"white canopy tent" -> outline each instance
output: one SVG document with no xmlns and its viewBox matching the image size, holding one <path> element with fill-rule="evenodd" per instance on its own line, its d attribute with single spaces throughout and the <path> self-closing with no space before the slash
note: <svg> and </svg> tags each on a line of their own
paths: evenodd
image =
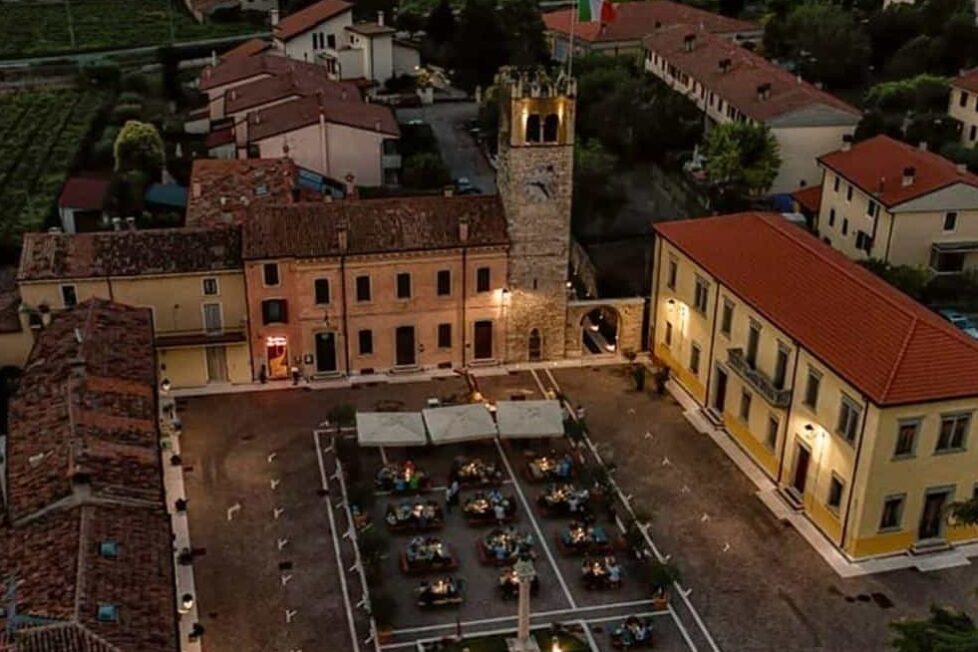
<svg viewBox="0 0 978 652">
<path fill-rule="evenodd" d="M 564 435 L 563 416 L 560 402 L 556 400 L 532 400 L 530 401 L 500 401 L 496 403 L 496 417 L 500 438 L 509 439 L 554 437 Z"/>
<path fill-rule="evenodd" d="M 433 444 L 439 444 L 473 441 L 496 437 L 496 427 L 491 415 L 485 405 L 481 403 L 423 409 L 424 420 Z"/>
<path fill-rule="evenodd" d="M 427 444 L 426 432 L 424 423 L 421 413 L 415 412 L 357 412 L 356 417 L 357 438 L 359 446 L 422 446 Z"/>
</svg>

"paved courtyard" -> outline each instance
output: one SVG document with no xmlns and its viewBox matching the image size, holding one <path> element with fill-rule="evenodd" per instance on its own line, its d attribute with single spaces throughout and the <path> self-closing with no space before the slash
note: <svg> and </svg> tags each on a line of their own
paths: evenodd
<svg viewBox="0 0 978 652">
<path fill-rule="evenodd" d="M 978 573 L 974 566 L 931 573 L 904 571 L 842 581 L 791 527 L 777 520 L 754 495 L 754 487 L 708 437 L 693 430 L 672 398 L 636 394 L 623 367 L 597 367 L 479 377 L 479 388 L 489 399 L 540 398 L 542 385 L 556 384 L 576 404 L 584 404 L 592 438 L 604 457 L 617 464 L 616 478 L 637 509 L 650 514 L 655 544 L 680 566 L 691 602 L 722 650 L 885 650 L 889 622 L 901 615 L 923 615 L 932 602 L 973 609 Z M 197 552 L 195 567 L 205 652 L 352 649 L 328 516 L 328 500 L 332 497 L 339 531 L 346 530 L 337 492 L 325 497 L 312 432 L 333 406 L 350 403 L 361 409 L 420 409 L 428 398 L 461 399 L 467 390 L 461 377 L 424 382 L 387 384 L 339 390 L 288 390 L 182 399 L 183 443 L 192 541 Z M 590 621 L 598 647 L 609 650 L 607 629 L 629 612 L 651 612 L 633 567 L 620 591 L 586 592 L 580 584 L 578 559 L 560 554 L 554 539 L 567 520 L 544 518 L 535 502 L 543 486 L 529 484 L 521 472 L 524 450 L 487 443 L 469 447 L 452 446 L 415 452 L 386 450 L 389 460 L 410 456 L 435 477 L 433 499 L 443 501 L 442 487 L 452 458 L 460 453 L 500 463 L 506 470 L 502 491 L 518 500 L 518 529 L 534 533 L 542 591 L 534 601 L 535 623 Z M 402 576 L 395 564 L 411 535 L 392 534 L 384 588 L 399 599 L 394 636 L 387 649 L 412 649 L 414 640 L 454 634 L 457 621 L 468 634 L 514 627 L 515 603 L 503 601 L 494 588 L 498 570 L 478 563 L 474 542 L 490 528 L 468 526 L 457 509 L 438 533 L 458 552 L 461 567 L 452 574 L 466 579 L 466 604 L 459 610 L 429 612 L 418 609 L 409 596 L 420 578 Z M 692 613 L 674 596 L 674 609 L 654 616 L 658 650 L 711 649 Z M 379 450 L 361 454 L 364 472 L 372 475 L 381 462 Z M 346 574 L 354 604 L 360 598 L 356 574 Z M 377 496 L 374 519 L 378 524 L 389 498 Z M 358 616 L 362 641 L 365 621 Z"/>
</svg>

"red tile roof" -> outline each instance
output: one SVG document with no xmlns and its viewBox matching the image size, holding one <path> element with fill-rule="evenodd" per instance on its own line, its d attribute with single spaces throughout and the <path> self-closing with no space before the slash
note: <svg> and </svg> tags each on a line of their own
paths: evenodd
<svg viewBox="0 0 978 652">
<path fill-rule="evenodd" d="M 655 230 L 742 299 L 871 400 L 881 406 L 978 396 L 978 344 L 936 315 L 835 250 L 777 214 L 743 213 L 711 218 L 658 223 Z"/>
<path fill-rule="evenodd" d="M 65 181 L 58 199 L 58 206 L 62 208 L 71 208 L 81 210 L 102 210 L 111 182 L 107 179 L 72 177 Z"/>
<path fill-rule="evenodd" d="M 245 257 L 249 259 L 331 256 L 341 254 L 338 224 L 348 224 L 346 253 L 361 254 L 453 248 L 463 244 L 459 237 L 459 221 L 464 218 L 468 221 L 468 246 L 504 245 L 508 243 L 506 218 L 498 196 L 426 196 L 295 204 L 290 206 L 259 206 L 253 209 L 251 218 L 244 226 Z"/>
<path fill-rule="evenodd" d="M 814 107 L 827 107 L 846 114 L 854 126 L 862 115 L 859 110 L 834 96 L 804 81 L 763 57 L 720 36 L 712 35 L 695 25 L 673 25 L 658 30 L 645 37 L 643 41 L 646 49 L 655 52 L 752 119 L 761 122 Z M 770 84 L 768 94 L 763 100 L 760 96 L 759 87 Z M 718 63 L 727 58 L 731 63 L 726 72 L 722 71 Z M 685 41 L 688 36 L 694 36 L 692 51 L 687 51 Z"/>
<path fill-rule="evenodd" d="M 216 129 L 210 132 L 205 136 L 204 143 L 205 147 L 210 150 L 235 143 L 235 137 L 233 127 L 226 127 L 224 128 Z"/>
<path fill-rule="evenodd" d="M 186 216 L 186 226 L 205 227 L 244 223 L 250 207 L 257 204 L 286 204 L 292 202 L 292 194 L 297 184 L 297 168 L 290 158 L 276 159 L 198 159 L 194 161 L 190 181 L 190 192 Z"/>
<path fill-rule="evenodd" d="M 317 95 L 313 95 L 271 106 L 248 114 L 247 123 L 247 138 L 249 142 L 255 142 L 276 135 L 293 131 L 317 123 L 322 113 L 326 122 L 344 125 L 367 131 L 374 131 L 392 137 L 399 137 L 400 133 L 398 124 L 392 110 L 388 106 L 357 101 L 339 101 Z"/>
<path fill-rule="evenodd" d="M 820 162 L 869 194 L 888 207 L 892 207 L 957 183 L 978 187 L 978 176 L 958 169 L 955 163 L 936 154 L 907 144 L 884 135 L 880 135 L 855 144 L 847 151 L 841 150 L 827 154 L 819 158 Z M 903 171 L 909 167 L 915 168 L 914 179 L 909 185 L 903 185 Z"/>
<path fill-rule="evenodd" d="M 962 71 L 960 75 L 950 80 L 949 84 L 954 87 L 966 90 L 971 92 L 978 93 L 978 68 L 974 68 L 966 71 Z"/>
<path fill-rule="evenodd" d="M 320 1 L 282 19 L 273 31 L 275 38 L 286 40 L 303 33 L 315 27 L 324 21 L 329 19 L 346 11 L 352 10 L 354 4 L 340 0 L 320 0 Z"/>
<path fill-rule="evenodd" d="M 818 214 L 820 208 L 822 192 L 822 185 L 814 185 L 799 189 L 791 193 L 792 196 L 802 209 L 812 214 Z"/>
<path fill-rule="evenodd" d="M 20 281 L 191 273 L 240 268 L 240 234 L 235 228 L 209 229 L 187 227 L 183 228 L 131 230 L 71 234 L 49 233 L 32 233 L 24 235 L 18 277 Z"/>
<path fill-rule="evenodd" d="M 575 20 L 574 29 L 575 39 L 591 42 L 624 41 L 638 41 L 658 27 L 681 23 L 698 25 L 702 24 L 707 31 L 724 34 L 751 32 L 761 35 L 762 28 L 756 24 L 712 13 L 687 5 L 667 0 L 650 0 L 616 3 L 617 18 L 603 26 L 598 22 L 579 23 Z M 546 29 L 569 36 L 574 8 L 545 13 L 543 17 Z"/>
<path fill-rule="evenodd" d="M 240 83 L 247 80 L 269 77 L 287 73 L 293 66 L 292 61 L 276 51 L 257 54 L 247 57 L 235 57 L 222 62 L 215 66 L 208 65 L 202 71 L 198 81 L 199 90 L 205 91 L 230 84 Z"/>
<path fill-rule="evenodd" d="M 325 98 L 358 103 L 362 101 L 359 89 L 356 84 L 336 81 L 329 78 L 329 74 L 325 67 L 294 60 L 288 71 L 271 78 L 261 79 L 232 88 L 225 93 L 225 103 L 224 110 L 226 115 L 256 108 L 291 97 L 301 97 L 321 93 Z"/>
<path fill-rule="evenodd" d="M 261 39 L 255 38 L 244 42 L 223 53 L 219 58 L 223 61 L 228 61 L 234 59 L 248 58 L 265 51 L 271 47 L 270 43 Z"/>
</svg>

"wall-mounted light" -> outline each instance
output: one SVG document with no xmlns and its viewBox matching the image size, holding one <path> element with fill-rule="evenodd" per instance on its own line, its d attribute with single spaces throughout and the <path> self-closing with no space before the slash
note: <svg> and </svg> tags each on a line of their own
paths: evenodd
<svg viewBox="0 0 978 652">
<path fill-rule="evenodd" d="M 165 394 L 169 392 L 172 386 L 171 382 L 168 378 L 164 378 L 160 385 L 161 392 Z"/>
</svg>

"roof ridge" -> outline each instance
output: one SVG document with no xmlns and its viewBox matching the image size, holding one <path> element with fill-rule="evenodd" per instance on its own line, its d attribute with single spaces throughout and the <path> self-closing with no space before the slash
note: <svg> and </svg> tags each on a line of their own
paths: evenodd
<svg viewBox="0 0 978 652">
<path fill-rule="evenodd" d="M 892 368 L 884 385 L 882 394 L 884 399 L 889 395 L 891 387 L 901 366 L 914 335 L 920 322 L 920 317 L 914 314 L 912 323 L 905 336 L 899 352 Z"/>
</svg>

